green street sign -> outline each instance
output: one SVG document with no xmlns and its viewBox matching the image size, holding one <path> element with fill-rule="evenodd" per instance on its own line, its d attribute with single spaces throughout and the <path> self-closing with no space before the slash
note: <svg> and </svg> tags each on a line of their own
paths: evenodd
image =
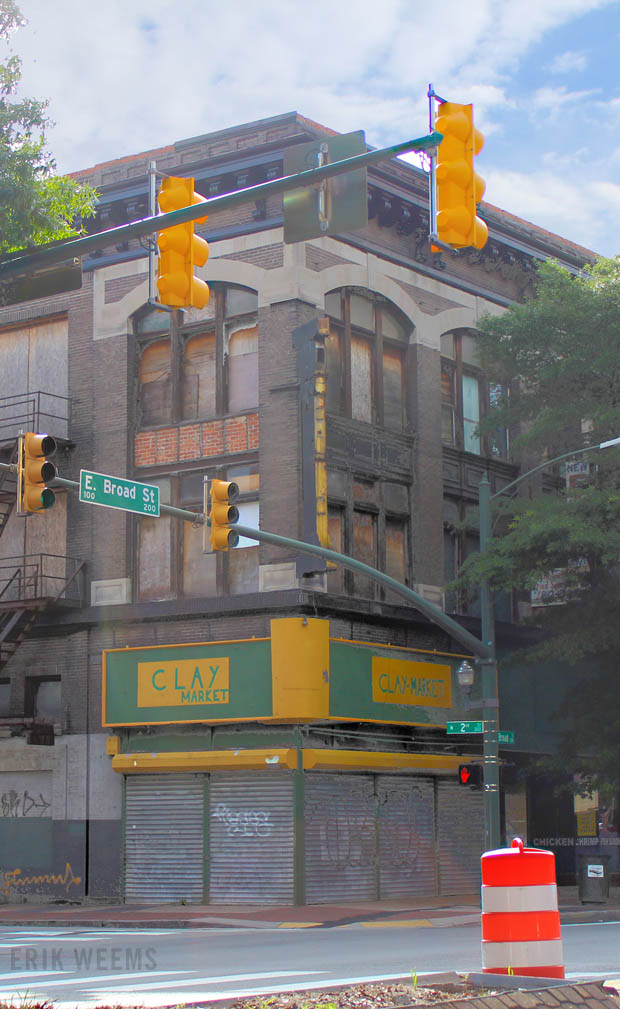
<svg viewBox="0 0 620 1009">
<path fill-rule="evenodd" d="M 515 744 L 515 734 L 513 731 L 505 730 L 498 730 L 498 743 L 505 744 Z"/>
<path fill-rule="evenodd" d="M 152 517 L 160 517 L 159 487 L 117 477 L 81 469 L 80 474 L 79 500 L 83 502 L 125 511 L 129 511 Z"/>
<path fill-rule="evenodd" d="M 446 723 L 446 730 L 447 734 L 482 734 L 484 730 L 484 725 L 483 721 L 450 721 Z"/>
</svg>

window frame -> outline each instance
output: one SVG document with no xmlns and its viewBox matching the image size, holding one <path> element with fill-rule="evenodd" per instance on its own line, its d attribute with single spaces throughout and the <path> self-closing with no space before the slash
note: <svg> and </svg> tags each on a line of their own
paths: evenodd
<svg viewBox="0 0 620 1009">
<path fill-rule="evenodd" d="M 389 521 L 402 523 L 404 529 L 405 547 L 405 585 L 411 585 L 412 573 L 411 485 L 402 482 L 404 502 L 401 508 L 389 505 L 386 501 L 386 485 L 400 482 L 379 477 L 372 477 L 367 473 L 338 470 L 340 493 L 330 488 L 330 474 L 328 470 L 328 517 L 341 514 L 340 530 L 341 546 L 339 552 L 355 558 L 355 514 L 371 514 L 375 520 L 375 547 L 376 561 L 374 565 L 380 571 L 387 573 L 387 559 L 386 526 Z M 362 596 L 356 586 L 356 579 L 367 577 L 345 568 L 337 568 L 327 572 L 327 591 L 332 594 L 341 595 L 374 601 L 398 602 L 397 596 L 391 596 L 390 590 L 376 582 L 372 582 L 372 594 Z M 372 482 L 376 489 L 375 501 L 363 500 L 354 494 L 354 485 L 360 481 Z"/>
<path fill-rule="evenodd" d="M 134 326 L 136 353 L 136 399 L 137 407 L 136 430 L 145 430 L 194 421 L 237 415 L 258 410 L 258 394 L 256 403 L 230 412 L 229 407 L 229 361 L 228 348 L 231 337 L 239 328 L 258 328 L 258 304 L 255 311 L 243 311 L 230 315 L 226 313 L 227 295 L 233 291 L 246 292 L 251 295 L 257 295 L 251 289 L 235 285 L 213 284 L 211 291 L 211 303 L 215 309 L 212 317 L 202 320 L 183 322 L 182 313 L 176 311 L 169 314 L 167 329 L 140 331 L 140 323 L 145 317 L 144 309 L 135 317 Z M 215 334 L 215 412 L 202 415 L 199 409 L 196 416 L 186 416 L 184 364 L 187 345 L 193 338 L 211 333 Z M 171 386 L 169 418 L 154 421 L 144 415 L 142 397 L 141 364 L 145 352 L 152 346 L 167 339 L 170 347 L 170 378 Z M 256 363 L 258 369 L 258 353 Z"/>
<path fill-rule="evenodd" d="M 408 381 L 412 325 L 395 305 L 383 296 L 369 290 L 356 287 L 344 287 L 328 292 L 325 296 L 325 309 L 330 321 L 330 335 L 337 335 L 340 363 L 340 401 L 338 410 L 333 410 L 333 404 L 328 405 L 328 412 L 354 420 L 358 423 L 370 423 L 398 433 L 406 432 L 409 426 Z M 366 341 L 370 348 L 369 382 L 370 386 L 370 421 L 354 416 L 354 396 L 352 366 L 353 340 Z M 399 427 L 385 425 L 384 378 L 384 346 L 398 353 L 401 359 L 401 422 Z M 371 304 L 374 328 L 370 329 L 351 320 L 351 298 L 363 298 Z M 403 340 L 384 335 L 382 313 L 383 309 L 398 316 L 398 321 L 402 322 Z M 333 315 L 334 299 L 340 295 L 340 316 Z"/>
<path fill-rule="evenodd" d="M 503 388 L 496 383 L 489 383 L 481 367 L 477 367 L 464 359 L 463 346 L 465 340 L 475 338 L 475 332 L 470 330 L 453 330 L 442 334 L 442 341 L 447 337 L 451 338 L 454 352 L 451 356 L 441 346 L 441 405 L 442 415 L 440 433 L 441 443 L 478 457 L 501 459 L 508 462 L 510 458 L 510 438 L 508 429 L 504 428 L 497 431 L 478 435 L 479 450 L 475 451 L 467 447 L 466 426 L 474 422 L 473 418 L 465 417 L 465 395 L 464 390 L 466 380 L 475 380 L 478 385 L 478 423 L 482 422 L 489 412 L 492 389 Z M 444 437 L 445 430 L 444 419 L 449 410 L 452 414 L 452 439 L 447 442 Z M 452 396 L 450 400 L 444 395 L 448 384 L 443 378 L 449 374 Z M 493 447 L 497 445 L 500 430 L 504 450 L 500 451 Z"/>
<path fill-rule="evenodd" d="M 167 595 L 147 597 L 142 595 L 142 587 L 140 581 L 140 562 L 141 540 L 140 531 L 144 522 L 158 522 L 162 519 L 142 519 L 136 530 L 135 570 L 136 574 L 136 601 L 143 604 L 178 599 L 212 598 L 216 595 L 231 596 L 241 594 L 232 590 L 231 551 L 206 551 L 205 556 L 215 555 L 215 592 L 195 594 L 185 591 L 185 545 L 184 524 L 171 519 L 169 529 L 170 571 Z M 161 474 L 161 479 L 170 479 L 170 498 L 173 505 L 201 515 L 203 511 L 202 482 L 200 495 L 183 497 L 182 479 L 191 475 L 222 479 L 235 479 L 234 474 L 229 476 L 229 471 L 245 466 L 255 471 L 255 475 L 259 477 L 258 454 L 253 452 L 252 458 L 245 458 L 241 461 L 231 461 L 203 466 L 193 466 L 168 474 Z M 252 502 L 260 502 L 260 485 L 246 490 L 241 489 L 237 504 L 241 505 Z M 258 565 L 258 543 L 255 548 Z M 253 549 L 243 547 L 239 549 Z"/>
</svg>

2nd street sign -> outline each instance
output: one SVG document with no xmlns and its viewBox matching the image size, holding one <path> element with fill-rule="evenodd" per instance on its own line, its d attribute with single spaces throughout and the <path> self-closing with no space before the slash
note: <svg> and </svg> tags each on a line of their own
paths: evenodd
<svg viewBox="0 0 620 1009">
<path fill-rule="evenodd" d="M 515 732 L 508 730 L 498 730 L 498 743 L 503 744 L 515 744 Z"/>
<path fill-rule="evenodd" d="M 447 734 L 483 734 L 483 721 L 450 721 L 446 723 L 446 730 Z"/>
<path fill-rule="evenodd" d="M 153 517 L 160 517 L 159 487 L 121 478 L 90 471 L 80 470 L 80 479 L 79 500 L 83 502 L 121 510 L 129 511 Z"/>
</svg>

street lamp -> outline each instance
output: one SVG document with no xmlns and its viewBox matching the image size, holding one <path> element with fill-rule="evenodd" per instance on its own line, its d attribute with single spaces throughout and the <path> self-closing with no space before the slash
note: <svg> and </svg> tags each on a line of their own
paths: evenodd
<svg viewBox="0 0 620 1009">
<path fill-rule="evenodd" d="M 498 737 L 499 702 L 495 634 L 495 622 L 491 590 L 486 580 L 480 584 L 481 625 L 481 638 L 488 651 L 488 657 L 476 659 L 481 667 L 483 723 L 484 799 L 485 841 L 486 850 L 493 850 L 500 846 L 499 760 Z M 484 474 L 479 483 L 479 519 L 480 553 L 484 554 L 492 537 L 491 514 L 491 501 L 500 496 L 535 473 L 564 459 L 591 451 L 604 449 L 620 445 L 620 437 L 597 444 L 580 448 L 545 461 L 522 474 L 491 496 L 488 474 Z"/>
<path fill-rule="evenodd" d="M 469 704 L 469 699 L 472 689 L 474 681 L 474 667 L 465 659 L 459 666 L 457 670 L 457 681 L 462 692 L 467 698 Z"/>
</svg>

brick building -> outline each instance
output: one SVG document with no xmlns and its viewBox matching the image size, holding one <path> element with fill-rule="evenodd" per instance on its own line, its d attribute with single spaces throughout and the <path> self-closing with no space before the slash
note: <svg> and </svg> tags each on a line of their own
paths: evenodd
<svg viewBox="0 0 620 1009">
<path fill-rule="evenodd" d="M 202 527 L 167 516 L 148 518 L 80 503 L 75 491 L 59 491 L 53 509 L 26 519 L 16 514 L 14 486 L 6 475 L 0 486 L 0 891 L 4 899 L 67 897 L 302 902 L 408 894 L 460 893 L 475 889 L 482 841 L 482 793 L 457 785 L 458 763 L 481 755 L 478 741 L 448 743 L 444 723 L 466 711 L 454 672 L 464 656 L 447 635 L 366 577 L 316 563 L 293 552 L 245 541 L 228 553 L 203 552 Z M 47 431 L 57 439 L 60 474 L 76 481 L 82 468 L 157 484 L 164 502 L 201 513 L 204 477 L 223 477 L 239 483 L 241 522 L 295 538 L 316 537 L 316 490 L 303 473 L 325 472 L 330 545 L 384 570 L 456 616 L 478 634 L 476 605 L 443 589 L 475 542 L 452 526 L 476 505 L 478 479 L 487 470 L 495 492 L 518 474 L 506 431 L 481 440 L 475 428 L 497 390 L 488 386 L 476 360 L 475 331 L 479 318 L 529 294 L 534 261 L 551 256 L 577 271 L 593 254 L 486 204 L 482 207 L 491 237 L 483 251 L 429 252 L 426 175 L 406 163 L 391 160 L 369 170 L 369 223 L 365 230 L 284 245 L 281 196 L 211 215 L 202 232 L 210 241 L 208 307 L 169 315 L 148 305 L 147 253 L 137 240 L 103 247 L 84 260 L 81 290 L 0 308 L 0 453 L 10 460 L 19 430 Z M 331 133 L 293 112 L 96 166 L 80 174 L 101 192 L 95 231 L 147 216 L 149 161 L 162 173 L 195 176 L 197 190 L 208 197 L 281 176 L 285 150 Z M 519 688 L 502 683 L 518 732 L 513 762 L 537 747 L 530 694 L 519 712 Z M 507 828 L 528 832 L 526 786 L 507 774 L 502 805 Z M 304 413 L 316 405 L 316 376 L 325 380 L 325 441 L 302 437 Z M 499 644 L 518 636 L 510 598 L 497 603 Z M 55 746 L 28 745 L 43 719 L 55 724 Z"/>
</svg>

